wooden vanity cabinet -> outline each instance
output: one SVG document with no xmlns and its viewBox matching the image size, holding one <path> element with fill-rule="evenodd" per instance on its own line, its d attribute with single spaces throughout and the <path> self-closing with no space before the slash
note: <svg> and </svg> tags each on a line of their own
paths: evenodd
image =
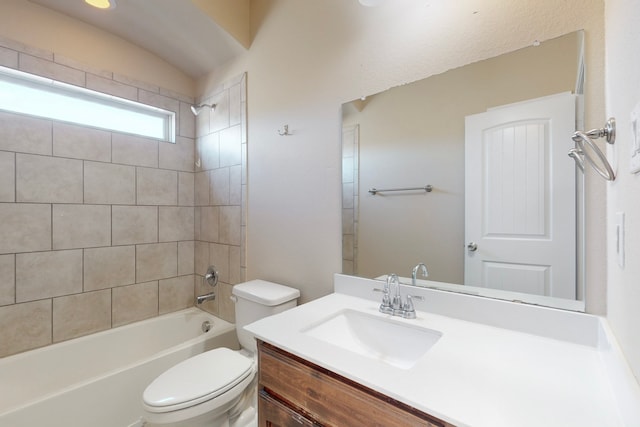
<svg viewBox="0 0 640 427">
<path fill-rule="evenodd" d="M 318 426 L 364 426 L 405 427 L 409 426 L 442 427 L 455 427 L 447 423 L 418 410 L 282 350 L 261 340 L 258 344 L 259 366 L 259 397 L 258 401 L 259 427 Z"/>
</svg>

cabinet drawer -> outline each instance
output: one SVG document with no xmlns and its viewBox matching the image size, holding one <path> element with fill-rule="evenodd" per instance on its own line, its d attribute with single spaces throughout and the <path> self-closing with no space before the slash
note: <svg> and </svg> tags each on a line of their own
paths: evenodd
<svg viewBox="0 0 640 427">
<path fill-rule="evenodd" d="M 295 411 L 276 400 L 264 391 L 260 391 L 258 402 L 258 412 L 259 414 L 258 427 L 309 427 L 318 426 L 314 422 L 295 412 Z"/>
<path fill-rule="evenodd" d="M 304 360 L 265 343 L 259 345 L 259 384 L 266 392 L 290 405 L 295 411 L 306 414 L 323 425 L 336 426 L 367 426 L 404 427 L 409 426 L 448 427 L 452 426 L 404 404 Z"/>
</svg>

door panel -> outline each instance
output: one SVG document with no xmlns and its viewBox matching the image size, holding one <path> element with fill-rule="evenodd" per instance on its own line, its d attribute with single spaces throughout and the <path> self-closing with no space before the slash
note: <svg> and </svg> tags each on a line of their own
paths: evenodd
<svg viewBox="0 0 640 427">
<path fill-rule="evenodd" d="M 465 187 L 465 242 L 477 244 L 477 250 L 465 250 L 465 284 L 565 298 L 575 298 L 576 281 L 575 166 L 566 153 L 573 145 L 571 136 L 575 128 L 575 96 L 566 93 L 497 108 L 466 118 L 465 155 L 466 166 Z"/>
</svg>

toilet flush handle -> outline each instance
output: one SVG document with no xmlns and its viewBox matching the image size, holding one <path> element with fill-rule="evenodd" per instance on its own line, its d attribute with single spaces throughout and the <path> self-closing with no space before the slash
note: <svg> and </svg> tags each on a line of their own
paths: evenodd
<svg viewBox="0 0 640 427">
<path fill-rule="evenodd" d="M 235 303 L 237 303 L 237 297 L 234 295 L 232 295 L 228 298 L 231 298 L 229 299 Z"/>
</svg>

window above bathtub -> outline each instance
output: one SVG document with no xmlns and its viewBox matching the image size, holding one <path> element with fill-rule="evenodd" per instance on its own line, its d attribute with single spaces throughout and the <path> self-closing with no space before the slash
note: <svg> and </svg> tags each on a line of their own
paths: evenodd
<svg viewBox="0 0 640 427">
<path fill-rule="evenodd" d="M 30 115 L 114 131 L 138 135 L 171 142 L 175 142 L 175 113 L 173 112 L 110 95 L 4 67 L 0 67 L 0 110 Z"/>
</svg>

